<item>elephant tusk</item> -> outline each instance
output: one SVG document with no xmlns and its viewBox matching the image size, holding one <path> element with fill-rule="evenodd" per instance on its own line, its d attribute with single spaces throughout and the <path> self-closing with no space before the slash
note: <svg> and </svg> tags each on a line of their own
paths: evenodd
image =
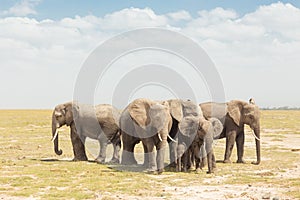
<svg viewBox="0 0 300 200">
<path fill-rule="evenodd" d="M 178 141 L 174 140 L 168 133 L 167 137 L 173 142 L 178 143 Z"/>
<path fill-rule="evenodd" d="M 52 143 L 57 137 L 58 135 L 58 130 L 56 130 L 55 134 L 51 140 Z"/>
<path fill-rule="evenodd" d="M 256 140 L 261 141 L 261 139 L 256 136 L 252 130 L 251 133 L 254 137 Z"/>
<path fill-rule="evenodd" d="M 161 142 L 163 141 L 159 133 L 158 136 L 158 137 Z"/>
</svg>

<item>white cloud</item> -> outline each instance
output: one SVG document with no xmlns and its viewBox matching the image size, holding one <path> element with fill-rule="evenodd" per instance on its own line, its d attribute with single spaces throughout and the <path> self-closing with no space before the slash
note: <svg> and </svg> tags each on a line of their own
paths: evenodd
<svg viewBox="0 0 300 200">
<path fill-rule="evenodd" d="M 240 17 L 235 11 L 218 8 L 208 11 L 199 11 L 198 16 L 194 18 L 186 11 L 162 14 L 157 14 L 151 9 L 128 8 L 99 17 L 91 15 L 85 16 L 77 16 L 73 18 L 65 18 L 57 21 L 49 19 L 40 21 L 33 18 L 23 17 L 10 17 L 0 18 L 0 82 L 3 87 L 0 88 L 0 93 L 3 94 L 0 107 L 50 107 L 57 103 L 68 100 L 72 98 L 73 86 L 78 72 L 82 64 L 90 52 L 101 42 L 117 33 L 132 29 L 144 27 L 159 27 L 175 29 L 197 41 L 204 48 L 215 63 L 223 80 L 226 93 L 228 99 L 247 99 L 253 95 L 262 106 L 280 106 L 285 105 L 300 106 L 300 95 L 290 88 L 300 84 L 298 78 L 300 61 L 298 55 L 300 51 L 300 9 L 288 4 L 278 3 L 260 7 L 255 11 Z M 34 3 L 38 1 L 21 1 Z M 39 95 L 35 92 L 39 90 Z M 35 100 L 31 102 L 33 96 Z"/>
<path fill-rule="evenodd" d="M 37 14 L 35 7 L 39 4 L 41 0 L 22 0 L 22 1 L 17 3 L 12 7 L 7 10 L 2 12 L 3 15 L 23 16 L 26 16 L 32 14 L 34 15 Z"/>
<path fill-rule="evenodd" d="M 300 40 L 300 10 L 292 5 L 290 4 L 284 4 L 279 2 L 279 3 L 268 5 L 270 6 L 263 6 L 259 7 L 259 9 L 252 13 L 247 14 L 246 16 L 241 19 L 242 23 L 251 25 L 252 24 L 258 25 L 266 27 L 266 35 L 273 36 L 281 40 L 285 41 L 296 40 Z"/>
<path fill-rule="evenodd" d="M 124 30 L 140 28 L 145 27 L 163 27 L 167 25 L 168 21 L 167 17 L 163 15 L 159 15 L 155 14 L 153 10 L 149 8 L 142 9 L 136 8 L 128 8 L 109 14 L 105 15 L 103 19 L 102 17 L 100 20 L 101 29 L 106 30 Z"/>
<path fill-rule="evenodd" d="M 169 13 L 166 15 L 169 16 L 172 20 L 176 21 L 183 20 L 188 20 L 192 19 L 192 17 L 189 12 L 185 11 L 186 10 L 182 10 L 180 11 Z"/>
</svg>

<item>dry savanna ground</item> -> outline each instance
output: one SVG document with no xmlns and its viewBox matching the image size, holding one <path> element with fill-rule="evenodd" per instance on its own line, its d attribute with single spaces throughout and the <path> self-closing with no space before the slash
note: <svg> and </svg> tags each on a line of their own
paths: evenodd
<svg viewBox="0 0 300 200">
<path fill-rule="evenodd" d="M 233 152 L 232 159 L 233 163 L 229 164 L 217 163 L 217 171 L 211 175 L 205 173 L 206 169 L 199 173 L 192 171 L 188 173 L 177 173 L 166 170 L 162 175 L 152 175 L 141 172 L 127 171 L 121 166 L 102 165 L 94 162 L 71 162 L 72 152 L 68 128 L 63 128 L 60 132 L 60 146 L 64 152 L 62 156 L 56 156 L 53 150 L 53 145 L 51 141 L 51 110 L 1 110 L 0 115 L 0 199 L 183 199 L 300 199 L 300 111 L 262 111 L 262 117 L 261 121 L 262 127 L 262 162 L 258 166 L 250 164 L 256 158 L 254 139 L 247 128 L 246 134 L 245 155 L 246 164 L 240 164 L 234 163 L 236 159 L 236 151 Z M 215 152 L 218 161 L 223 158 L 224 146 L 224 140 L 215 142 Z M 89 160 L 93 160 L 98 147 L 94 141 L 88 141 Z M 136 151 L 141 152 L 141 146 Z"/>
</svg>

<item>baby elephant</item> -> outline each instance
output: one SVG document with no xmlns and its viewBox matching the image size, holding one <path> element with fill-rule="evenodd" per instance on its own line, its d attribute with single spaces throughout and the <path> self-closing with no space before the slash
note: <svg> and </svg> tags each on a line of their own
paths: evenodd
<svg viewBox="0 0 300 200">
<path fill-rule="evenodd" d="M 181 172 L 182 171 L 182 167 L 184 172 L 187 172 L 188 166 L 188 161 L 189 153 L 187 151 L 187 147 L 185 143 L 181 143 L 177 145 L 177 155 L 176 166 L 176 170 L 177 172 Z"/>
</svg>

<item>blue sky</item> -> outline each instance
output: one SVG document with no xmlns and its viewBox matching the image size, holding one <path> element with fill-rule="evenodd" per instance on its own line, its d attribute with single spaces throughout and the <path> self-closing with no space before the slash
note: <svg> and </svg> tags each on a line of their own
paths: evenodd
<svg viewBox="0 0 300 200">
<path fill-rule="evenodd" d="M 215 65 L 223 83 L 226 101 L 233 99 L 241 99 L 246 101 L 252 96 L 261 107 L 277 107 L 281 106 L 300 107 L 299 77 L 300 71 L 300 1 L 294 0 L 271 1 L 267 0 L 245 0 L 241 1 L 201 0 L 174 1 L 142 0 L 133 1 L 119 0 L 112 1 L 46 0 L 1 0 L 0 7 L 0 92 L 1 96 L 0 109 L 19 108 L 52 108 L 57 104 L 72 100 L 77 78 L 83 64 L 92 51 L 108 39 L 118 34 L 139 28 L 152 27 L 174 30 L 190 38 L 203 48 Z M 152 88 L 147 86 L 142 90 L 137 91 L 134 97 L 146 97 L 163 98 L 165 94 L 173 93 L 156 86 Z M 199 102 L 210 101 L 210 92 L 205 90 L 197 93 Z M 123 78 L 116 73 L 107 79 L 106 86 L 111 86 Z M 128 57 L 132 65 L 143 62 L 149 54 L 142 56 Z M 97 98 L 104 96 L 95 91 L 95 99 L 100 103 L 110 103 L 109 98 Z M 177 70 L 182 74 L 185 70 L 187 75 L 192 72 L 185 68 Z M 174 63 L 177 59 L 170 59 L 170 65 L 177 65 L 181 62 Z M 205 83 L 198 83 L 205 89 Z M 199 88 L 197 81 L 193 86 Z"/>
<path fill-rule="evenodd" d="M 36 7 L 37 13 L 35 17 L 38 19 L 44 19 L 48 18 L 53 19 L 59 19 L 67 17 L 73 17 L 77 15 L 84 16 L 90 14 L 98 16 L 103 16 L 109 13 L 117 11 L 122 9 L 131 7 L 142 8 L 148 7 L 155 11 L 157 14 L 161 14 L 178 11 L 179 10 L 187 10 L 191 15 L 195 16 L 199 10 L 210 10 L 216 7 L 221 7 L 225 9 L 233 9 L 242 15 L 255 10 L 260 6 L 278 2 L 273 0 L 244 0 L 240 1 L 232 0 L 183 0 L 163 0 L 165 1 L 157 0 L 115 0 L 111 1 L 103 0 L 90 0 L 86 1 L 78 0 L 67 0 L 63 1 L 59 0 L 40 0 Z M 20 1 L 18 0 L 1 0 L 0 10 L 4 10 L 8 9 Z M 281 0 L 282 3 L 290 3 L 296 7 L 300 7 L 300 0 Z"/>
</svg>

